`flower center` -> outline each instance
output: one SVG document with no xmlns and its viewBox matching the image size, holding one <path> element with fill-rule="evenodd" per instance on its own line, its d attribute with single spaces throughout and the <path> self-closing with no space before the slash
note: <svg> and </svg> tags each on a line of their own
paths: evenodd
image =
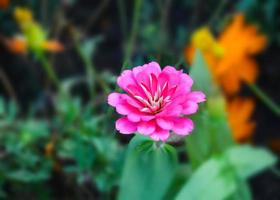
<svg viewBox="0 0 280 200">
<path fill-rule="evenodd" d="M 140 109 L 140 111 L 155 114 L 161 112 L 164 107 L 171 102 L 171 95 L 172 95 L 176 88 L 175 86 L 173 89 L 168 90 L 168 84 L 169 83 L 165 82 L 162 87 L 158 84 L 150 78 L 150 87 L 149 87 L 143 83 L 139 84 L 145 94 L 145 98 L 141 96 L 135 95 L 134 94 L 134 98 L 135 98 L 142 103 L 144 107 Z M 174 91 L 170 93 L 170 90 Z"/>
</svg>

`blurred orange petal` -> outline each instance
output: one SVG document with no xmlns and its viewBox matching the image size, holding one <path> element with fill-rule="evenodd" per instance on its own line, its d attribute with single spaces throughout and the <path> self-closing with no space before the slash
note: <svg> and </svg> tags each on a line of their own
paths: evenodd
<svg viewBox="0 0 280 200">
<path fill-rule="evenodd" d="M 48 156 L 52 156 L 54 151 L 54 144 L 51 140 L 51 142 L 47 143 L 45 147 L 45 155 Z"/>
<path fill-rule="evenodd" d="M 242 79 L 248 83 L 253 83 L 255 82 L 257 77 L 259 73 L 259 69 L 258 69 L 256 61 L 252 59 L 245 59 L 239 64 L 242 65 L 238 68 L 240 68 L 240 74 Z"/>
<path fill-rule="evenodd" d="M 8 0 L 0 0 L 0 9 L 5 9 L 9 6 L 9 2 L 11 1 Z"/>
<path fill-rule="evenodd" d="M 248 140 L 252 135 L 255 127 L 255 123 L 251 120 L 251 116 L 254 110 L 255 106 L 255 104 L 253 100 L 249 98 L 236 98 L 226 103 L 227 107 L 229 123 L 233 133 L 233 136 L 235 140 L 240 142 Z"/>
<path fill-rule="evenodd" d="M 193 57 L 195 52 L 195 48 L 192 46 L 187 46 L 184 51 L 184 55 L 187 62 L 191 64 L 192 62 Z"/>
<path fill-rule="evenodd" d="M 53 40 L 49 40 L 51 41 L 45 41 L 43 44 L 43 48 L 48 51 L 53 52 L 59 52 L 64 50 L 64 48 L 62 44 L 57 41 Z"/>
<path fill-rule="evenodd" d="M 15 38 L 9 39 L 5 39 L 4 42 L 9 51 L 16 54 L 25 54 L 27 51 L 27 43 L 25 39 L 23 38 L 17 37 Z"/>
</svg>

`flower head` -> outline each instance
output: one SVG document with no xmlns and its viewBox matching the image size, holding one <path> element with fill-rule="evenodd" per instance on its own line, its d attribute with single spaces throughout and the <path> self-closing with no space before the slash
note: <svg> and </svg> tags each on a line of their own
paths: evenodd
<svg viewBox="0 0 280 200">
<path fill-rule="evenodd" d="M 33 21 L 33 15 L 31 11 L 29 9 L 21 7 L 16 7 L 13 13 L 15 20 L 21 25 L 25 23 L 28 23 Z"/>
<path fill-rule="evenodd" d="M 181 71 L 176 70 L 175 67 L 167 66 L 162 70 L 157 62 L 152 62 L 141 66 L 136 67 L 131 70 L 126 70 L 118 77 L 117 84 L 127 93 L 111 93 L 108 97 L 108 102 L 111 106 L 115 107 L 117 112 L 124 116 L 116 121 L 116 129 L 121 133 L 126 134 L 130 134 L 138 131 L 140 134 L 147 135 L 154 140 L 166 141 L 170 135 L 170 131 L 182 136 L 187 135 L 193 130 L 193 124 L 192 120 L 184 116 L 197 112 L 198 108 L 198 103 L 205 101 L 205 95 L 199 91 L 191 91 L 193 81 L 191 77 Z"/>
<path fill-rule="evenodd" d="M 209 30 L 199 30 L 193 33 L 193 38 L 196 38 L 197 42 L 192 40 L 191 45 L 186 48 L 185 53 L 186 58 L 190 63 L 193 57 L 195 48 L 199 48 L 202 52 L 216 81 L 227 95 L 233 95 L 237 93 L 241 87 L 242 81 L 249 83 L 254 83 L 258 74 L 258 70 L 256 62 L 251 56 L 256 54 L 262 51 L 266 44 L 266 37 L 258 32 L 256 26 L 246 24 L 243 14 L 238 14 L 234 16 L 233 20 L 219 36 L 217 40 L 214 39 Z M 200 32 L 204 32 L 205 37 L 199 36 L 201 37 L 196 36 L 198 33 L 203 34 Z M 207 48 L 199 44 L 208 44 Z"/>
<path fill-rule="evenodd" d="M 28 48 L 35 52 L 45 50 L 51 52 L 58 52 L 63 50 L 64 49 L 62 45 L 58 41 L 52 40 L 48 40 L 46 31 L 33 19 L 33 15 L 31 11 L 29 9 L 20 7 L 16 7 L 13 14 L 16 21 L 20 28 L 22 33 L 22 39 L 23 37 L 26 41 L 26 47 L 27 45 L 26 52 Z"/>
</svg>

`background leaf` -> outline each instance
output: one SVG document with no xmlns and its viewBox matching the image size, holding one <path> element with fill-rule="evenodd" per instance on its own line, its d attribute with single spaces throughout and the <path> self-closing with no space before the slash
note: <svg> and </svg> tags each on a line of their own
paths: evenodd
<svg viewBox="0 0 280 200">
<path fill-rule="evenodd" d="M 249 145 L 245 145 L 241 146 L 236 146 L 228 150 L 227 153 L 228 158 L 231 163 L 235 168 L 240 177 L 244 178 L 248 178 L 254 175 L 255 175 L 266 168 L 271 166 L 275 164 L 277 159 L 276 158 L 272 153 L 267 150 L 263 148 L 255 148 Z"/>
</svg>

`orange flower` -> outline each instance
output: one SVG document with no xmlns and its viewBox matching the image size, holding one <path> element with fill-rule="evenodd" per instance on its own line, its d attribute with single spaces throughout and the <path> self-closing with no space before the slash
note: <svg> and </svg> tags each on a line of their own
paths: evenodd
<svg viewBox="0 0 280 200">
<path fill-rule="evenodd" d="M 191 61 L 194 53 L 194 49 L 198 48 L 202 50 L 203 54 L 216 81 L 228 96 L 236 94 L 240 89 L 242 81 L 249 83 L 254 83 L 258 75 L 258 69 L 257 64 L 254 59 L 251 58 L 251 56 L 261 52 L 264 48 L 267 42 L 267 40 L 265 36 L 258 33 L 256 26 L 250 25 L 245 24 L 244 16 L 241 14 L 237 14 L 233 19 L 231 23 L 220 35 L 217 41 L 213 42 L 216 45 L 212 45 L 211 49 L 206 51 L 202 49 L 197 45 L 193 41 L 190 46 L 185 49 L 185 56 L 188 61 Z M 201 40 L 201 44 L 205 41 Z"/>
<path fill-rule="evenodd" d="M 50 157 L 51 156 L 53 155 L 54 149 L 54 144 L 51 140 L 51 142 L 47 143 L 45 147 L 45 155 Z"/>
<path fill-rule="evenodd" d="M 62 44 L 57 41 L 53 40 L 48 40 L 46 31 L 40 26 L 33 17 L 33 15 L 32 11 L 27 8 L 21 7 L 16 7 L 13 13 L 14 17 L 18 24 L 21 30 L 22 34 L 22 35 L 25 39 L 28 47 L 31 51 L 36 52 L 44 50 L 51 52 L 58 52 L 63 50 L 64 49 Z"/>
<path fill-rule="evenodd" d="M 42 46 L 43 48 L 44 49 L 50 52 L 59 52 L 64 50 L 64 46 L 62 44 L 57 41 L 53 40 L 51 40 L 43 42 Z"/>
<path fill-rule="evenodd" d="M 27 51 L 27 43 L 25 39 L 21 37 L 14 37 L 16 38 L 8 39 L 4 39 L 4 43 L 6 47 L 7 47 L 10 52 L 17 54 L 25 54 Z"/>
<path fill-rule="evenodd" d="M 10 1 L 8 0 L 0 0 L 0 9 L 6 9 L 8 6 Z"/>
<path fill-rule="evenodd" d="M 257 64 L 251 56 L 260 52 L 263 50 L 266 44 L 266 37 L 262 35 L 257 32 L 257 28 L 253 25 L 246 25 L 244 21 L 244 16 L 241 14 L 237 14 L 234 18 L 232 23 L 223 31 L 218 40 L 219 44 L 223 47 L 224 51 L 224 55 L 217 63 L 216 69 L 216 73 L 217 79 L 220 84 L 226 93 L 231 95 L 236 93 L 239 91 L 242 81 L 249 83 L 254 83 L 257 77 L 258 73 L 258 69 Z"/>
<path fill-rule="evenodd" d="M 237 97 L 227 103 L 227 108 L 229 123 L 231 129 L 233 134 L 233 138 L 237 141 L 239 142 L 243 142 L 247 140 L 251 137 L 255 127 L 255 124 L 250 118 L 253 112 L 255 105 L 254 101 L 252 99 L 248 98 L 243 98 Z"/>
</svg>

